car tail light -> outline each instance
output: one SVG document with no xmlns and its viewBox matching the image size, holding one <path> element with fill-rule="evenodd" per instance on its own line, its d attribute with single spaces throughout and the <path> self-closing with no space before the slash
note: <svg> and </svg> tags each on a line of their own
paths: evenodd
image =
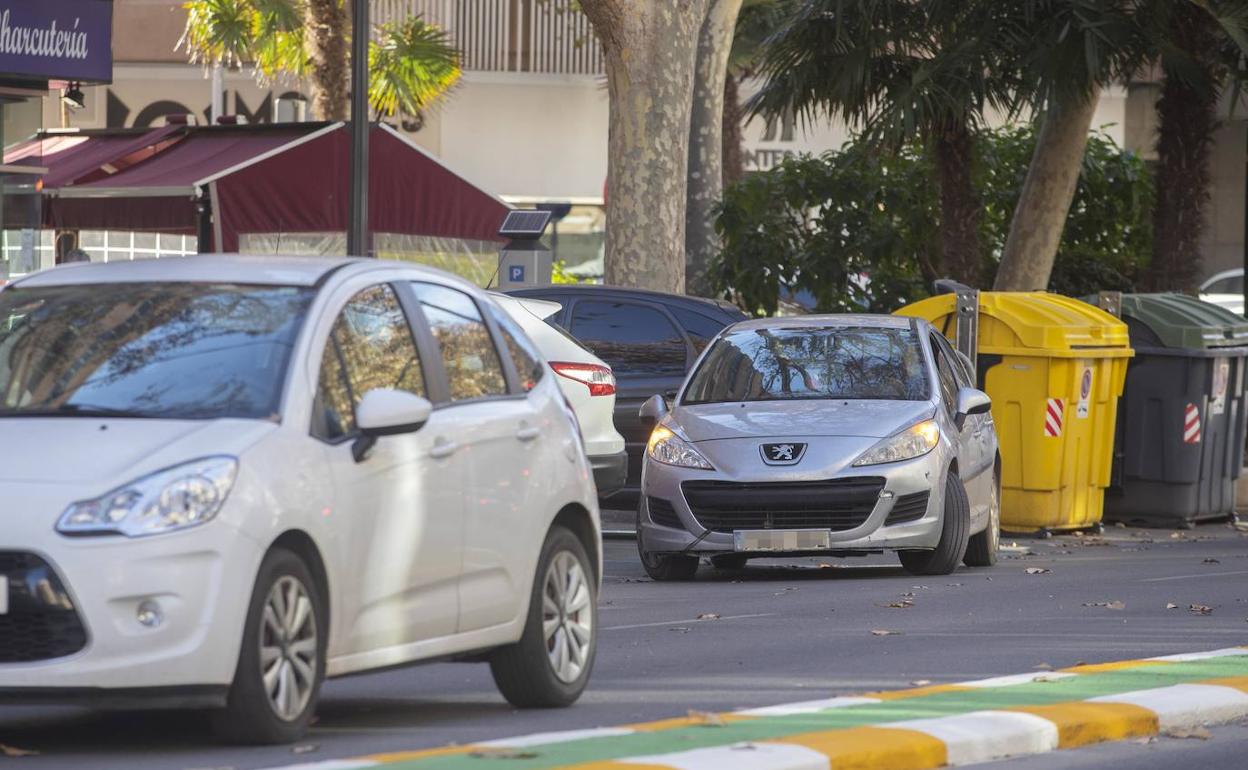
<svg viewBox="0 0 1248 770">
<path fill-rule="evenodd" d="M 612 371 L 609 367 L 600 365 L 568 362 L 551 362 L 550 366 L 559 375 L 587 386 L 591 396 L 607 396 L 616 394 L 616 382 Z"/>
</svg>

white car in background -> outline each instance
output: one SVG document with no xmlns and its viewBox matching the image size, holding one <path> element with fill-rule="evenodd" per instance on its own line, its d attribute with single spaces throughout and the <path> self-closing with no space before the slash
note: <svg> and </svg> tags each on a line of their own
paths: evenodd
<svg viewBox="0 0 1248 770">
<path fill-rule="evenodd" d="M 196 256 L 180 259 L 66 265 L 15 280 L 0 293 L 0 582 L 0 701 L 91 703 L 94 698 L 146 707 L 208 707 L 221 734 L 246 743 L 295 741 L 312 721 L 323 679 L 429 660 L 488 661 L 502 695 L 519 707 L 565 706 L 575 701 L 588 683 L 596 647 L 596 601 L 602 565 L 598 506 L 574 415 L 531 342 L 481 290 L 440 271 L 373 259 Z"/>
<path fill-rule="evenodd" d="M 1216 274 L 1207 279 L 1199 288 L 1199 298 L 1203 301 L 1218 305 L 1239 315 L 1244 315 L 1244 296 L 1243 292 L 1244 276 L 1244 268 L 1233 268 Z"/>
<path fill-rule="evenodd" d="M 491 297 L 519 324 L 557 375 L 560 388 L 567 397 L 577 415 L 599 494 L 605 496 L 623 487 L 627 479 L 628 459 L 623 436 L 616 430 L 613 419 L 616 399 L 616 382 L 611 368 L 567 333 L 544 320 L 560 312 L 560 303 L 544 300 L 515 297 L 500 293 L 491 293 Z"/>
</svg>

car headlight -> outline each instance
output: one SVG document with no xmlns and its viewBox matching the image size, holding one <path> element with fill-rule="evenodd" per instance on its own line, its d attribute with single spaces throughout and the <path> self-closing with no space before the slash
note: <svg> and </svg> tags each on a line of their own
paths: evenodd
<svg viewBox="0 0 1248 770">
<path fill-rule="evenodd" d="M 677 436 L 667 426 L 659 425 L 653 430 L 648 443 L 647 452 L 651 459 L 671 466 L 713 470 L 713 466 L 690 444 Z"/>
<path fill-rule="evenodd" d="M 935 420 L 925 420 L 879 442 L 856 460 L 853 466 L 863 466 L 894 462 L 911 459 L 930 452 L 937 445 L 940 435 L 940 430 Z"/>
<path fill-rule="evenodd" d="M 64 534 L 122 534 L 132 538 L 189 528 L 207 522 L 217 515 L 232 487 L 237 474 L 238 462 L 234 457 L 214 456 L 204 458 L 159 471 L 113 490 L 97 498 L 71 504 L 58 521 L 57 530 Z"/>
</svg>

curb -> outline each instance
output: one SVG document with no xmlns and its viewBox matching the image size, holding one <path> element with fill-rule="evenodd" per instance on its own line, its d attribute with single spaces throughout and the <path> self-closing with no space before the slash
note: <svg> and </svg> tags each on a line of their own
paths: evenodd
<svg viewBox="0 0 1248 770">
<path fill-rule="evenodd" d="M 1248 718 L 1248 646 L 1213 651 L 1093 665 L 897 691 L 838 697 L 716 714 L 698 715 L 635 725 L 551 732 L 442 748 L 282 766 L 282 770 L 353 770 L 383 766 L 424 770 L 496 767 L 500 758 L 516 770 L 565 768 L 579 770 L 821 770 L 838 766 L 879 770 L 920 770 L 1030 755 L 1104 742 L 1176 732 Z M 1063 700 L 1061 689 L 1073 694 L 1106 693 L 1084 698 Z M 1132 683 L 1147 683 L 1161 686 L 1127 689 Z M 868 711 L 879 716 L 860 719 Z"/>
</svg>

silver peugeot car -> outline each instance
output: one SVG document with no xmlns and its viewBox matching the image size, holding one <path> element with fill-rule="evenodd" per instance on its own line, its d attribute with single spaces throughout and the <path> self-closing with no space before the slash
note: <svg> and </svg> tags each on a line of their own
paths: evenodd
<svg viewBox="0 0 1248 770">
<path fill-rule="evenodd" d="M 726 328 L 705 350 L 670 407 L 660 395 L 649 399 L 641 409 L 642 419 L 653 425 L 644 462 L 636 541 L 646 572 L 656 580 L 692 579 L 703 556 L 719 568 L 740 568 L 749 558 L 811 555 L 856 556 L 895 550 L 904 568 L 913 574 L 949 574 L 960 565 L 989 566 L 995 563 L 999 538 L 1000 456 L 988 396 L 975 388 L 972 364 L 926 321 L 895 316 L 831 315 L 745 321 Z"/>
</svg>

